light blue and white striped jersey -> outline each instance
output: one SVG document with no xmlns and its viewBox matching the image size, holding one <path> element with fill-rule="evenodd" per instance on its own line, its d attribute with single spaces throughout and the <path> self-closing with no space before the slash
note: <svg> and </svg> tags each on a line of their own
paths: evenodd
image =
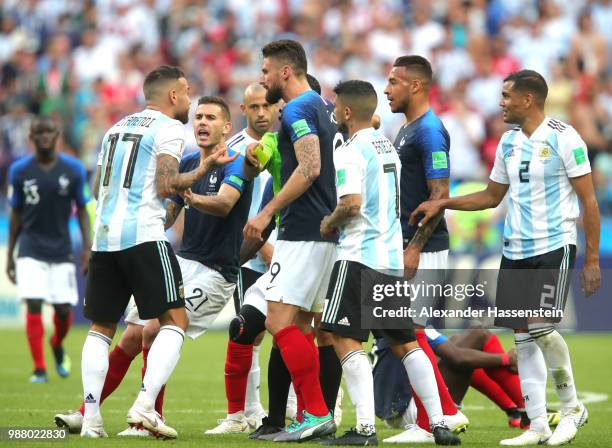
<svg viewBox="0 0 612 448">
<path fill-rule="evenodd" d="M 503 255 L 511 260 L 522 259 L 550 252 L 568 244 L 576 244 L 577 235 L 576 222 L 579 215 L 578 199 L 569 179 L 581 176 L 591 172 L 586 145 L 574 128 L 565 123 L 546 117 L 529 138 L 518 127 L 504 133 L 497 147 L 495 162 L 490 177 L 493 181 L 509 185 L 508 210 L 505 222 Z"/>
<path fill-rule="evenodd" d="M 161 197 L 156 193 L 155 176 L 157 160 L 160 155 L 169 155 L 180 161 L 183 151 L 185 141 L 183 124 L 158 111 L 146 109 L 138 113 L 127 116 L 115 124 L 105 135 L 98 161 L 101 171 L 96 215 L 94 240 L 92 250 L 97 251 L 113 251 L 124 250 L 147 241 L 167 241 L 164 230 L 165 211 Z"/>
<path fill-rule="evenodd" d="M 263 170 L 253 181 L 253 188 L 251 204 L 248 218 L 250 219 L 258 213 L 267 180 L 271 175 L 267 170 Z M 246 156 L 246 150 L 248 145 L 259 142 L 248 134 L 245 127 L 243 130 L 230 138 L 227 142 L 228 147 Z M 267 267 L 258 252 L 256 257 L 246 262 L 243 266 L 261 273 L 265 273 Z M 274 229 L 267 242 L 272 244 L 276 239 L 276 229 Z"/>
<path fill-rule="evenodd" d="M 400 196 L 399 181 L 401 172 L 401 162 L 393 144 L 380 132 L 370 127 L 357 132 L 334 152 L 334 162 L 336 173 L 337 196 L 339 200 L 345 195 L 356 194 L 361 195 L 362 203 L 359 215 L 351 219 L 345 226 L 341 227 L 337 260 L 355 261 L 376 270 L 403 270 L 403 261 L 402 232 L 400 222 Z"/>
</svg>

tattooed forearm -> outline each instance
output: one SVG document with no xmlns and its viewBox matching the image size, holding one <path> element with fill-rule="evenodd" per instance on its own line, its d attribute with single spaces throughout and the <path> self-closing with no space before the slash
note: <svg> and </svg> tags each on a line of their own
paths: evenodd
<svg viewBox="0 0 612 448">
<path fill-rule="evenodd" d="M 310 182 L 312 182 L 319 176 L 321 164 L 319 140 L 318 136 L 314 135 L 307 135 L 296 142 L 294 146 L 297 160 L 298 160 L 298 166 L 297 170 Z"/>
<path fill-rule="evenodd" d="M 157 161 L 155 179 L 156 187 L 158 194 L 162 197 L 167 197 L 190 188 L 195 181 L 205 174 L 208 169 L 206 165 L 201 164 L 193 170 L 185 173 L 179 173 L 178 169 L 179 165 L 178 161 L 173 157 L 168 155 L 161 155 Z"/>
<path fill-rule="evenodd" d="M 410 242 L 409 246 L 417 247 L 419 251 L 423 249 L 432 234 L 440 222 L 444 215 L 444 211 L 443 210 L 425 224 L 417 229 L 417 230 Z M 435 179 L 428 181 L 428 184 L 430 192 L 429 200 L 449 198 L 449 178 L 442 178 L 440 179 Z"/>
<path fill-rule="evenodd" d="M 158 158 L 155 178 L 156 188 L 159 195 L 163 197 L 167 197 L 177 192 L 175 185 L 175 181 L 178 176 L 178 161 L 170 156 L 163 155 Z"/>
<path fill-rule="evenodd" d="M 344 224 L 352 218 L 358 215 L 361 207 L 361 195 L 348 195 L 341 198 L 332 214 L 330 215 L 328 225 L 337 228 Z"/>
<path fill-rule="evenodd" d="M 164 226 L 165 230 L 173 226 L 182 209 L 182 206 L 175 202 L 170 200 L 166 209 L 166 216 Z"/>
</svg>

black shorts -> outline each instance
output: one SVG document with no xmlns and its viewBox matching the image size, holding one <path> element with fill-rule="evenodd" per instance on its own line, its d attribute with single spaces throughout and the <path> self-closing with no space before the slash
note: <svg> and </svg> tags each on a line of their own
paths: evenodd
<svg viewBox="0 0 612 448">
<path fill-rule="evenodd" d="M 237 284 L 233 294 L 233 298 L 236 315 L 238 315 L 244 301 L 244 297 L 245 293 L 263 274 L 246 267 L 241 267 L 239 271 Z"/>
<path fill-rule="evenodd" d="M 325 306 L 320 326 L 322 330 L 363 342 L 367 341 L 371 331 L 375 337 L 386 337 L 396 343 L 405 343 L 417 340 L 414 333 L 412 318 L 407 317 L 402 323 L 405 327 L 398 329 L 371 329 L 362 324 L 362 308 L 366 299 L 361 290 L 368 291 L 372 290 L 372 285 L 379 284 L 395 283 L 400 278 L 382 273 L 357 262 L 344 260 L 335 261 L 330 279 Z"/>
<path fill-rule="evenodd" d="M 169 309 L 185 306 L 182 276 L 178 262 L 172 248 L 168 242 L 154 241 L 140 244 L 124 250 L 112 252 L 92 252 L 87 279 L 84 305 L 84 316 L 94 322 L 106 322 L 115 323 L 120 320 L 132 294 L 134 297 L 140 318 L 144 320 L 156 318 Z"/>
<path fill-rule="evenodd" d="M 574 265 L 576 254 L 576 245 L 566 245 L 554 251 L 528 258 L 517 260 L 513 260 L 502 257 L 497 283 L 496 304 L 497 313 L 494 325 L 508 328 L 517 329 L 527 328 L 528 318 L 521 314 L 537 313 L 562 314 L 565 308 L 571 275 L 570 271 Z M 560 322 L 561 316 L 545 316 L 546 321 L 556 323 Z"/>
</svg>

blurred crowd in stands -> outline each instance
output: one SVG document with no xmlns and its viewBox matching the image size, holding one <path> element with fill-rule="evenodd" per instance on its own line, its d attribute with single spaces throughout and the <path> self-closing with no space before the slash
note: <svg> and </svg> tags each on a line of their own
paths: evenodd
<svg viewBox="0 0 612 448">
<path fill-rule="evenodd" d="M 511 72 L 525 67 L 542 72 L 549 84 L 547 114 L 572 124 L 588 144 L 601 211 L 612 216 L 612 0 L 193 0 L 0 0 L 0 178 L 4 190 L 8 164 L 32 150 L 28 141 L 29 121 L 34 114 L 52 114 L 63 126 L 62 150 L 77 155 L 93 171 L 102 137 L 109 126 L 120 117 L 144 107 L 141 86 L 145 72 L 164 62 L 181 66 L 188 75 L 194 99 L 203 94 L 221 94 L 231 103 L 235 131 L 244 125 L 238 108 L 244 87 L 258 78 L 262 45 L 276 38 L 297 38 L 307 49 L 310 72 L 320 80 L 327 98 L 338 80 L 359 78 L 371 81 L 379 94 L 379 109 L 385 133 L 392 139 L 404 117 L 390 112 L 383 93 L 387 74 L 396 56 L 417 53 L 430 59 L 436 76 L 431 101 L 450 133 L 452 177 L 457 188 L 478 188 L 487 178 L 499 138 L 506 129 L 498 109 L 502 79 Z M 482 226 L 482 241 L 498 241 L 478 219 L 465 224 L 469 235 Z M 481 219 L 497 219 L 492 212 Z"/>
</svg>

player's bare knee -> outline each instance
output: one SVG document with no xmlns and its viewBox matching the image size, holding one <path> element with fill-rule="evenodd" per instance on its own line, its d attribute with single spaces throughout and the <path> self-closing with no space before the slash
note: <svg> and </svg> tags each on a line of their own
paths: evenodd
<svg viewBox="0 0 612 448">
<path fill-rule="evenodd" d="M 415 349 L 419 349 L 420 348 L 417 341 L 410 341 L 412 342 L 400 343 L 392 343 L 390 348 L 393 353 L 397 358 L 401 359 L 406 354 L 411 351 Z"/>
<path fill-rule="evenodd" d="M 173 308 L 168 310 L 158 317 L 159 325 L 162 326 L 170 325 L 171 326 L 175 326 L 180 328 L 184 331 L 186 331 L 189 323 L 189 320 L 184 307 L 180 307 L 178 308 Z"/>
<path fill-rule="evenodd" d="M 146 324 L 143 329 L 142 339 L 142 343 L 143 347 L 150 347 L 158 334 L 160 329 L 160 324 L 157 319 L 153 319 L 149 321 Z"/>
<path fill-rule="evenodd" d="M 317 335 L 317 343 L 319 347 L 328 346 L 334 344 L 335 340 L 333 334 L 327 331 L 318 330 Z"/>
<path fill-rule="evenodd" d="M 119 347 L 127 354 L 133 357 L 137 356 L 142 350 L 143 327 L 139 325 L 128 323 L 126 329 L 123 333 L 118 343 Z"/>
<path fill-rule="evenodd" d="M 260 346 L 265 336 L 265 330 L 261 332 L 260 332 L 255 339 L 254 344 L 256 346 Z M 265 325 L 264 326 L 265 328 Z"/>
<path fill-rule="evenodd" d="M 108 337 L 112 340 L 115 334 L 117 325 L 116 323 L 100 322 L 92 322 L 90 330 Z"/>
</svg>

